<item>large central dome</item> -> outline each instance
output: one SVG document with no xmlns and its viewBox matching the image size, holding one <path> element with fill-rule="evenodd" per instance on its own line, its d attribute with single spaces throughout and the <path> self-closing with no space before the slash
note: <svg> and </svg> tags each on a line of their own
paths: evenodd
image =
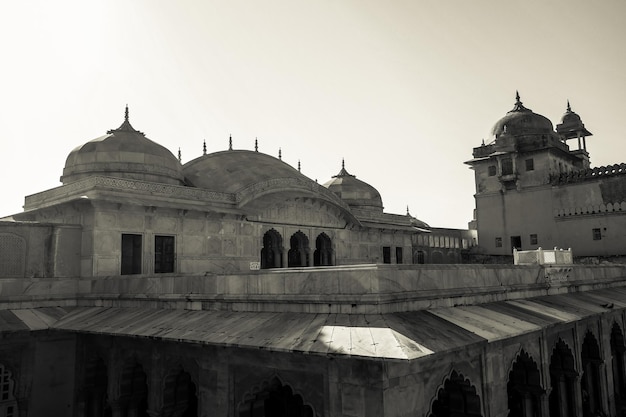
<svg viewBox="0 0 626 417">
<path fill-rule="evenodd" d="M 67 158 L 61 181 L 66 184 L 91 176 L 98 175 L 178 185 L 184 185 L 182 166 L 178 160 L 169 150 L 147 138 L 143 133 L 134 129 L 129 122 L 128 115 L 128 107 L 126 107 L 125 120 L 119 128 L 110 130 L 105 135 L 88 142 L 74 149 Z"/>
<path fill-rule="evenodd" d="M 514 136 L 532 134 L 546 134 L 553 133 L 554 129 L 551 121 L 542 115 L 534 113 L 529 109 L 523 106 L 518 93 L 516 95 L 516 102 L 513 109 L 511 110 L 494 125 L 491 132 L 494 138 L 498 138 L 501 134 L 506 133 Z"/>
</svg>

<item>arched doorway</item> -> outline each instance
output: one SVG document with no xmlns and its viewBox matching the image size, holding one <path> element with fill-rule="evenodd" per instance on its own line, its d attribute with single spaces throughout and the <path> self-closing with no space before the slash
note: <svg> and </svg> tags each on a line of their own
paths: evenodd
<svg viewBox="0 0 626 417">
<path fill-rule="evenodd" d="M 611 347 L 613 384 L 615 397 L 616 407 L 618 414 L 622 414 L 626 412 L 626 369 L 624 361 L 624 356 L 626 352 L 626 348 L 622 331 L 620 327 L 617 323 L 614 323 L 612 327 L 610 343 Z"/>
<path fill-rule="evenodd" d="M 198 413 L 198 401 L 196 393 L 196 386 L 193 382 L 189 373 L 182 370 L 180 372 L 170 375 L 166 378 L 164 392 L 163 417 L 197 417 Z"/>
<path fill-rule="evenodd" d="M 288 253 L 288 267 L 304 267 L 309 265 L 309 242 L 307 236 L 303 232 L 299 231 L 291 235 L 290 242 L 290 249 Z"/>
<path fill-rule="evenodd" d="M 481 411 L 480 398 L 476 392 L 476 388 L 470 384 L 469 379 L 465 379 L 462 374 L 453 371 L 448 379 L 445 380 L 443 387 L 439 389 L 436 400 L 432 404 L 430 417 L 474 417 L 481 416 Z"/>
<path fill-rule="evenodd" d="M 283 266 L 282 261 L 283 246 L 282 241 L 282 236 L 275 229 L 271 229 L 265 233 L 263 239 L 263 247 L 261 251 L 261 269 L 280 268 Z"/>
<path fill-rule="evenodd" d="M 119 415 L 124 417 L 128 416 L 139 417 L 149 417 L 147 410 L 147 398 L 148 392 L 147 381 L 147 377 L 141 365 L 134 361 L 126 364 L 123 369 L 120 381 L 120 397 L 118 403 L 120 411 Z"/>
<path fill-rule="evenodd" d="M 598 415 L 604 415 L 602 403 L 602 380 L 600 376 L 602 360 L 598 343 L 594 335 L 589 330 L 585 336 L 582 346 L 581 355 L 582 370 L 581 387 L 583 410 L 583 417 L 592 417 Z"/>
<path fill-rule="evenodd" d="M 507 387 L 509 413 L 509 417 L 541 416 L 541 410 L 540 406 L 541 396 L 544 392 L 541 386 L 540 379 L 540 373 L 536 363 L 523 349 L 516 359 L 510 372 Z"/>
<path fill-rule="evenodd" d="M 84 390 L 84 405 L 85 415 L 97 417 L 110 417 L 112 414 L 111 409 L 108 403 L 107 393 L 108 387 L 108 377 L 107 368 L 102 358 L 93 358 L 85 365 Z"/>
<path fill-rule="evenodd" d="M 551 390 L 549 398 L 550 417 L 568 417 L 576 415 L 575 389 L 577 389 L 576 380 L 578 374 L 575 369 L 574 362 L 574 358 L 570 349 L 560 338 L 553 350 L 550 361 Z"/>
<path fill-rule="evenodd" d="M 333 264 L 332 249 L 332 243 L 330 237 L 324 233 L 322 233 L 317 236 L 316 241 L 316 249 L 314 253 L 314 266 L 329 266 Z"/>
<path fill-rule="evenodd" d="M 314 413 L 312 407 L 304 403 L 302 396 L 293 393 L 292 389 L 288 385 L 283 385 L 279 379 L 275 377 L 268 383 L 264 384 L 262 388 L 257 392 L 251 395 L 242 403 L 238 406 L 238 417 L 314 417 Z"/>
<path fill-rule="evenodd" d="M 16 417 L 19 415 L 17 401 L 15 397 L 15 383 L 11 371 L 6 368 L 4 364 L 0 364 L 0 415 Z"/>
</svg>

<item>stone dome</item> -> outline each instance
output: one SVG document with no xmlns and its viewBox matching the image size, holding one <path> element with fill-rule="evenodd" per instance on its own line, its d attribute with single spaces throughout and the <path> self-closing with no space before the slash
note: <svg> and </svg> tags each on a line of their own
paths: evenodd
<svg viewBox="0 0 626 417">
<path fill-rule="evenodd" d="M 96 175 L 154 182 L 176 185 L 184 185 L 184 180 L 181 163 L 169 150 L 147 138 L 143 133 L 134 129 L 128 121 L 128 107 L 126 107 L 125 120 L 119 128 L 110 130 L 105 135 L 90 141 L 76 148 L 68 155 L 61 180 L 65 184 Z"/>
<path fill-rule="evenodd" d="M 505 133 L 514 136 L 532 134 L 549 134 L 554 132 L 553 124 L 549 119 L 539 114 L 533 112 L 524 106 L 520 100 L 519 94 L 516 94 L 516 102 L 514 108 L 511 110 L 494 125 L 491 131 L 491 135 L 496 138 Z"/>
<path fill-rule="evenodd" d="M 281 179 L 299 179 L 305 181 L 311 181 L 310 179 L 280 159 L 257 151 L 241 150 L 227 150 L 204 155 L 184 164 L 183 171 L 187 185 L 227 193 L 236 193 L 247 187 L 266 181 Z"/>
<path fill-rule="evenodd" d="M 567 105 L 567 109 L 561 119 L 561 123 L 557 124 L 556 129 L 557 133 L 565 139 L 570 139 L 582 136 L 583 137 L 592 136 L 592 133 L 587 130 L 584 125 L 581 118 L 578 114 L 571 110 L 570 104 L 568 99 Z"/>
<path fill-rule="evenodd" d="M 331 180 L 323 185 L 338 196 L 350 206 L 353 207 L 378 211 L 383 212 L 383 205 L 380 193 L 372 186 L 356 178 L 356 176 L 350 174 L 346 171 L 344 162 L 342 160 L 342 169 L 337 175 L 333 176 Z"/>
</svg>

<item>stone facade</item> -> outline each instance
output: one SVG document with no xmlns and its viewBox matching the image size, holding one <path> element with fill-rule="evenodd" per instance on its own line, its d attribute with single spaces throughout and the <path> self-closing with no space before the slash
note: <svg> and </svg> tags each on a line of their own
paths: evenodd
<svg viewBox="0 0 626 417">
<path fill-rule="evenodd" d="M 626 170 L 624 165 L 591 168 L 585 138 L 592 135 L 569 106 L 555 132 L 548 119 L 524 107 L 518 97 L 515 107 L 493 127 L 493 142 L 474 148 L 473 159 L 467 162 L 474 169 L 476 188 L 476 220 L 481 253 L 496 255 L 510 255 L 514 246 L 524 250 L 542 248 L 571 248 L 576 256 L 613 256 L 626 254 L 626 242 L 621 237 L 626 226 Z M 570 149 L 567 143 L 571 140 L 577 140 L 579 149 Z"/>
</svg>

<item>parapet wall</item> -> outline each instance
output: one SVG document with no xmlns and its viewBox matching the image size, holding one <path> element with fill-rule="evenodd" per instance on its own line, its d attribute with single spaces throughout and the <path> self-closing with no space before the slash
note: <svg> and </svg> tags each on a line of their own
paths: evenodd
<svg viewBox="0 0 626 417">
<path fill-rule="evenodd" d="M 286 311 L 291 312 L 368 314 L 417 310 L 458 305 L 469 305 L 626 285 L 626 266 L 618 265 L 562 266 L 460 265 L 359 265 L 343 267 L 299 268 L 255 271 L 226 275 L 182 275 L 169 274 L 146 276 L 136 275 L 89 278 L 65 278 L 0 279 L 0 308 L 29 308 L 45 306 L 101 306 L 242 311 Z"/>
</svg>

